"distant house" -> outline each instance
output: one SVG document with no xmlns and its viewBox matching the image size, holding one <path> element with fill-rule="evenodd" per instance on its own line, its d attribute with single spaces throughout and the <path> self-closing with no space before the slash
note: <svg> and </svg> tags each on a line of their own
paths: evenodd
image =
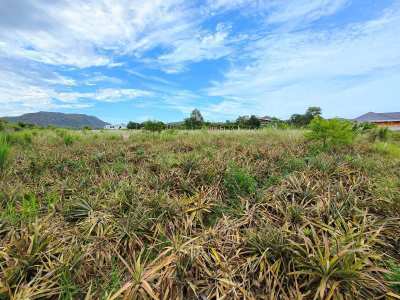
<svg viewBox="0 0 400 300">
<path fill-rule="evenodd" d="M 393 129 L 400 130 L 400 112 L 383 113 L 379 113 L 369 112 L 365 114 L 354 119 L 357 122 L 367 123 L 371 123 L 375 124 L 379 126 L 385 126 L 389 127 Z"/>
<path fill-rule="evenodd" d="M 127 129 L 127 125 L 125 124 L 109 124 L 104 126 L 104 129 L 111 130 Z"/>
<path fill-rule="evenodd" d="M 262 116 L 264 117 L 257 117 L 259 120 L 261 124 L 261 125 L 265 125 L 272 122 L 273 121 L 271 117 L 267 116 Z"/>
</svg>

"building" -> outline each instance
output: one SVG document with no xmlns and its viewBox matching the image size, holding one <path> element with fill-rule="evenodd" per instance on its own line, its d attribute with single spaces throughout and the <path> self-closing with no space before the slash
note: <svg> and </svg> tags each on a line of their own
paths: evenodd
<svg viewBox="0 0 400 300">
<path fill-rule="evenodd" d="M 125 124 L 107 124 L 109 125 L 105 125 L 104 128 L 104 129 L 111 130 L 127 129 L 127 125 Z"/>
<path fill-rule="evenodd" d="M 259 120 L 261 124 L 261 125 L 265 125 L 271 123 L 273 121 L 271 117 L 267 116 L 262 116 L 264 117 L 257 117 Z"/>
<path fill-rule="evenodd" d="M 357 121 L 355 122 L 366 123 L 371 123 L 375 124 L 379 126 L 385 126 L 391 128 L 391 129 L 400 130 L 400 112 L 383 113 L 379 113 L 369 112 L 353 120 Z"/>
</svg>

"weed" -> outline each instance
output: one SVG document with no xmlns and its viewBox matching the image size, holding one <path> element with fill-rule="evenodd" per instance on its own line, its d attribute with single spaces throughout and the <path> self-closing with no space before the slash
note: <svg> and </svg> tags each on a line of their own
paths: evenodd
<svg viewBox="0 0 400 300">
<path fill-rule="evenodd" d="M 385 276 L 387 281 L 391 282 L 391 286 L 396 293 L 400 293 L 400 265 L 397 265 L 394 261 L 390 261 L 389 264 L 389 269 L 390 273 L 389 273 Z"/>
<path fill-rule="evenodd" d="M 390 156 L 394 158 L 400 158 L 400 147 L 393 143 L 382 142 L 378 142 L 374 144 L 374 150 L 379 153 L 385 155 Z"/>
<path fill-rule="evenodd" d="M 379 141 L 387 141 L 389 137 L 389 129 L 386 127 L 378 127 L 371 129 L 368 136 L 370 141 L 372 142 Z"/>
<path fill-rule="evenodd" d="M 249 196 L 253 195 L 256 191 L 257 186 L 257 182 L 246 170 L 239 167 L 233 164 L 231 164 L 226 171 L 224 179 L 224 184 L 227 191 L 229 195 L 233 198 L 241 196 Z"/>
<path fill-rule="evenodd" d="M 28 221 L 32 221 L 38 214 L 39 210 L 39 205 L 35 196 L 36 195 L 30 194 L 28 194 L 23 197 L 21 208 L 21 215 L 24 219 Z"/>
<path fill-rule="evenodd" d="M 0 171 L 3 171 L 6 166 L 7 161 L 9 156 L 10 151 L 10 147 L 7 141 L 5 136 L 2 134 L 0 134 Z"/>
<path fill-rule="evenodd" d="M 73 144 L 74 142 L 74 137 L 71 135 L 67 135 L 69 134 L 63 136 L 63 141 L 66 146 L 69 146 Z"/>
</svg>

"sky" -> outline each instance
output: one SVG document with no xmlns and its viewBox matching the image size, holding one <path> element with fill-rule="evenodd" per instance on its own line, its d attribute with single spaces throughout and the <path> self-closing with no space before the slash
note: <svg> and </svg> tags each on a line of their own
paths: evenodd
<svg viewBox="0 0 400 300">
<path fill-rule="evenodd" d="M 152 120 L 177 121 L 187 117 L 194 108 L 198 108 L 206 119 L 212 121 L 234 120 L 240 115 L 274 116 L 284 119 L 295 113 L 302 113 L 310 106 L 321 106 L 324 117 L 338 117 L 353 118 L 370 111 L 379 112 L 400 111 L 400 0 L 145 0 L 51 0 L 0 0 L 0 116 L 10 116 L 39 111 L 54 111 L 94 115 L 110 123 Z"/>
</svg>

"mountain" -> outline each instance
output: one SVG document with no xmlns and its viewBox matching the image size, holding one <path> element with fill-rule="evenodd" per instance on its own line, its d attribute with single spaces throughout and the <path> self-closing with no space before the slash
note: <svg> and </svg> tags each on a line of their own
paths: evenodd
<svg viewBox="0 0 400 300">
<path fill-rule="evenodd" d="M 14 117 L 4 117 L 3 119 L 9 122 L 20 122 L 42 126 L 47 126 L 51 125 L 56 127 L 73 128 L 77 129 L 87 126 L 93 129 L 97 129 L 104 128 L 104 126 L 108 124 L 96 117 L 83 114 L 68 114 L 56 112 L 39 112 L 35 113 L 28 113 L 20 116 Z"/>
</svg>

